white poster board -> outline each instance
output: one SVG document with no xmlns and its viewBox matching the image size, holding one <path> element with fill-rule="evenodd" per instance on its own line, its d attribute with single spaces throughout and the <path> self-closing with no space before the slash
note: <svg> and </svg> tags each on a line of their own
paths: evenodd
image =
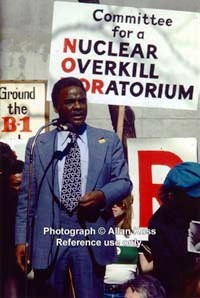
<svg viewBox="0 0 200 298">
<path fill-rule="evenodd" d="M 146 227 L 151 216 L 160 205 L 158 198 L 158 191 L 170 169 L 183 161 L 197 161 L 197 140 L 193 138 L 139 138 L 137 139 L 128 139 L 128 153 L 129 171 L 131 179 L 133 183 L 133 194 L 134 198 L 133 211 L 133 226 L 139 226 Z"/>
<path fill-rule="evenodd" d="M 45 111 L 46 89 L 46 82 L 42 81 L 1 81 L 0 84 L 0 138 L 3 142 L 3 139 L 26 139 L 36 134 L 36 133 L 41 126 L 45 124 Z"/>
<path fill-rule="evenodd" d="M 196 110 L 199 92 L 200 66 L 197 62 L 199 58 L 200 46 L 200 24 L 200 14 L 192 12 L 175 11 L 152 9 L 141 9 L 130 7 L 124 7 L 55 1 L 53 19 L 47 99 L 51 101 L 51 93 L 54 83 L 62 77 L 75 76 L 82 80 L 88 92 L 88 100 L 93 103 L 150 107 L 182 109 Z"/>
</svg>

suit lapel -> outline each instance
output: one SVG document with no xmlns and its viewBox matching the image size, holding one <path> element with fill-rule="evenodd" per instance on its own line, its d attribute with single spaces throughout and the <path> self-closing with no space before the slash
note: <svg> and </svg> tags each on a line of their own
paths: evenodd
<svg viewBox="0 0 200 298">
<path fill-rule="evenodd" d="M 95 185 L 103 167 L 108 146 L 108 141 L 104 137 L 103 131 L 94 128 L 89 126 L 87 126 L 88 147 L 89 153 L 88 178 L 87 176 L 86 192 L 94 189 Z M 52 189 L 55 196 L 58 198 L 60 197 L 59 191 L 58 180 L 58 176 L 56 163 L 56 159 L 53 158 L 53 155 L 56 150 L 57 146 L 56 137 L 56 129 L 46 134 L 40 136 L 42 137 L 37 141 L 37 145 L 39 153 L 39 155 L 43 170 L 45 171 L 45 176 L 48 181 L 50 189 Z"/>
<path fill-rule="evenodd" d="M 56 164 L 56 159 L 54 158 L 54 154 L 56 150 L 57 146 L 56 137 L 56 130 L 54 130 L 46 134 L 40 136 L 42 137 L 38 140 L 38 146 L 39 156 L 43 170 L 47 179 L 50 188 L 56 197 L 59 197 L 58 176 Z"/>
<path fill-rule="evenodd" d="M 98 178 L 100 174 L 102 168 L 104 164 L 108 144 L 105 138 L 104 137 L 103 132 L 89 126 L 87 126 L 88 145 L 89 155 L 88 177 L 87 179 L 86 192 L 93 190 L 95 186 Z"/>
</svg>

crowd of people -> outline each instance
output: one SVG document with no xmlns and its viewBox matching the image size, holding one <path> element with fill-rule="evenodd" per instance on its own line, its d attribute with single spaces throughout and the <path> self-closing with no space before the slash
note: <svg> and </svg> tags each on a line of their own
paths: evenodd
<svg viewBox="0 0 200 298">
<path fill-rule="evenodd" d="M 27 262 L 31 264 L 34 276 L 34 287 L 27 293 L 29 297 L 40 298 L 46 297 L 59 298 L 157 298 L 200 297 L 200 267 L 199 254 L 188 250 L 188 238 L 191 221 L 200 222 L 200 164 L 195 162 L 184 162 L 177 165 L 169 171 L 160 190 L 159 197 L 162 204 L 149 220 L 149 229 L 153 229 L 157 232 L 149 237 L 148 242 L 144 242 L 138 247 L 128 240 L 133 240 L 132 219 L 134 204 L 132 193 L 132 183 L 129 177 L 127 164 L 123 151 L 123 147 L 115 133 L 92 127 L 86 124 L 87 108 L 87 98 L 86 91 L 80 80 L 71 77 L 59 80 L 54 86 L 52 93 L 52 102 L 60 120 L 59 128 L 42 134 L 37 139 L 31 138 L 27 143 L 25 162 L 18 160 L 16 155 L 7 144 L 0 142 L 0 179 L 1 213 L 1 238 L 2 244 L 1 265 L 2 284 L 1 297 L 8 298 L 23 298 Z M 44 227 L 59 232 L 59 244 L 71 240 L 70 231 L 75 231 L 73 238 L 75 245 L 57 245 L 57 233 L 44 234 Z M 30 167 L 30 151 L 35 141 L 32 171 L 32 184 L 28 183 Z M 30 223 L 27 223 L 27 206 L 31 206 L 28 211 Z M 26 203 L 30 194 L 30 205 Z M 90 231 L 87 235 L 82 231 Z M 110 233 L 112 228 L 116 233 Z M 28 252 L 26 245 L 28 239 Z M 61 230 L 66 231 L 62 235 Z"/>
</svg>

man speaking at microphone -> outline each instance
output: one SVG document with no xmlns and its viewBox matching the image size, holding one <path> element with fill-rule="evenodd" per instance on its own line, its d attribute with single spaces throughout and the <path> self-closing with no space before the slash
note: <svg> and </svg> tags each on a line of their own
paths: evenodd
<svg viewBox="0 0 200 298">
<path fill-rule="evenodd" d="M 36 286 L 39 292 L 38 297 L 65 297 L 69 290 L 69 284 L 66 277 L 70 271 L 70 277 L 73 284 L 74 298 L 103 298 L 103 282 L 105 265 L 113 262 L 115 255 L 114 236 L 108 232 L 113 223 L 111 207 L 130 193 L 132 186 L 130 181 L 121 143 L 115 133 L 89 126 L 85 122 L 87 114 L 87 98 L 86 91 L 81 81 L 76 78 L 71 77 L 61 79 L 54 85 L 52 93 L 52 100 L 55 111 L 59 114 L 60 123 L 65 124 L 63 129 L 57 129 L 41 134 L 36 141 L 33 154 L 30 212 L 29 216 L 30 222 L 29 244 L 30 258 L 35 276 Z M 21 191 L 19 195 L 16 219 L 16 255 L 18 264 L 23 271 L 24 264 L 26 236 L 27 212 L 29 158 L 33 137 L 27 143 L 25 166 Z M 45 287 L 46 283 L 52 288 L 49 294 Z"/>
</svg>

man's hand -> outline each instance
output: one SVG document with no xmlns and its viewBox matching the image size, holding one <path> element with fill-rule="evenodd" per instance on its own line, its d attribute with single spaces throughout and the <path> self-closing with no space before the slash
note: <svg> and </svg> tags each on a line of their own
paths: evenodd
<svg viewBox="0 0 200 298">
<path fill-rule="evenodd" d="M 16 251 L 15 251 L 16 253 L 17 263 L 23 272 L 25 271 L 25 262 L 24 264 L 25 258 L 26 248 L 25 244 L 19 244 L 17 245 L 16 246 Z M 30 263 L 30 261 L 27 262 Z"/>
<path fill-rule="evenodd" d="M 89 207 L 95 207 L 100 208 L 98 209 L 104 208 L 105 204 L 105 196 L 103 192 L 98 190 L 96 191 L 94 191 L 86 193 L 80 200 L 79 202 L 79 206 L 84 208 Z"/>
</svg>

